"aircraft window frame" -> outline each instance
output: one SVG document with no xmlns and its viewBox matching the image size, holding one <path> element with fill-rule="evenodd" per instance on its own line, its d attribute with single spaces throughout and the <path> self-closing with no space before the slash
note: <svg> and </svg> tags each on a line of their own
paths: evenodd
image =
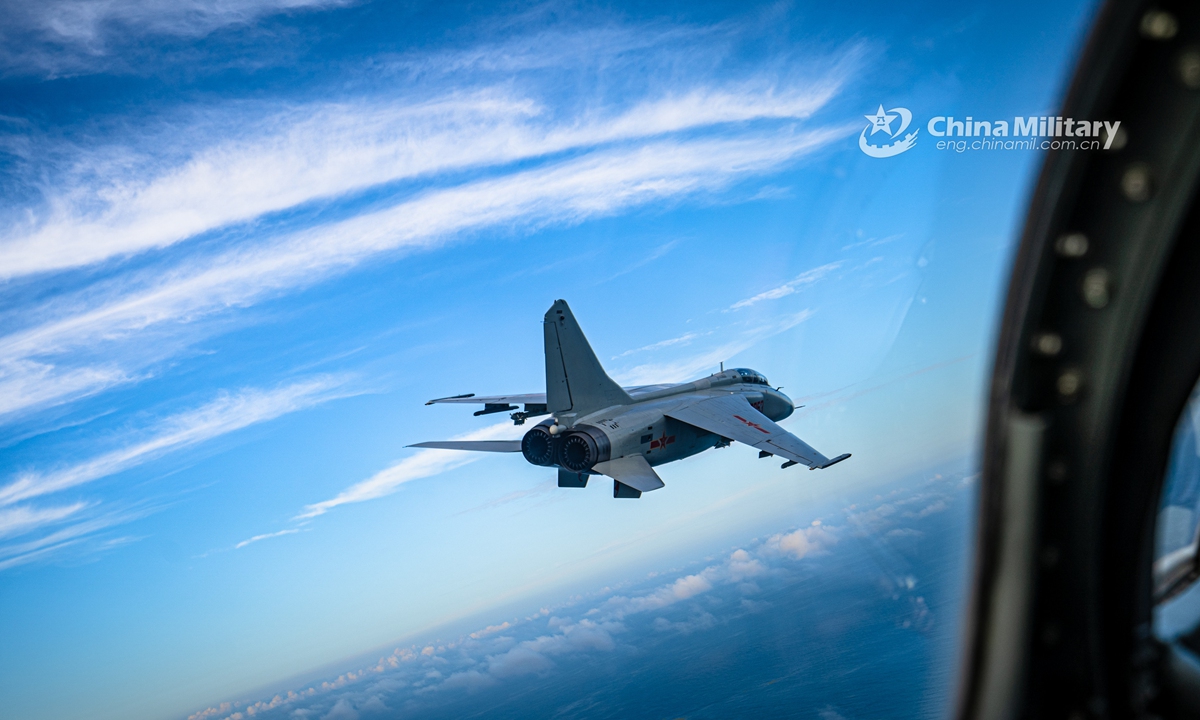
<svg viewBox="0 0 1200 720">
<path fill-rule="evenodd" d="M 738 380 L 743 383 L 769 385 L 769 383 L 765 376 L 754 370 L 743 368 L 738 368 L 734 370 L 738 375 Z"/>
</svg>

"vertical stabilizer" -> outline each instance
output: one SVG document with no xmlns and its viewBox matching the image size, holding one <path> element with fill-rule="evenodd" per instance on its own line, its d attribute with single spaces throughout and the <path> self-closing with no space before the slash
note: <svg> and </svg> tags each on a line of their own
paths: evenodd
<svg viewBox="0 0 1200 720">
<path fill-rule="evenodd" d="M 565 301 L 557 300 L 546 313 L 544 320 L 547 408 L 551 413 L 573 411 L 581 415 L 610 406 L 629 404 L 633 399 L 606 374 Z"/>
</svg>

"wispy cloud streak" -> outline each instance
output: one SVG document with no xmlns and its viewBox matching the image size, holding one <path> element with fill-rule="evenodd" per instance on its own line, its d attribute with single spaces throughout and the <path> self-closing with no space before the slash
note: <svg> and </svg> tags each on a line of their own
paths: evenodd
<svg viewBox="0 0 1200 720">
<path fill-rule="evenodd" d="M 710 26 L 585 24 L 504 33 L 503 42 L 371 60 L 389 84 L 343 92 L 337 100 L 237 101 L 211 107 L 180 107 L 80 142 L 26 132 L 18 198 L 42 192 L 43 202 L 0 206 L 0 280 L 28 279 L 141 254 L 128 266 L 109 264 L 87 279 L 0 318 L 9 329 L 0 339 L 0 422 L 13 423 L 32 411 L 67 403 L 154 375 L 170 358 L 219 327 L 201 322 L 316 283 L 387 252 L 389 259 L 487 232 L 573 224 L 643 206 L 703 198 L 742 181 L 775 172 L 857 128 L 812 125 L 812 118 L 838 94 L 863 60 L 865 45 L 853 42 L 824 55 L 750 66 L 733 59 L 747 29 L 731 22 Z M 188 33 L 296 7 L 338 5 L 304 0 L 249 0 L 245 3 L 191 1 L 168 9 L 148 0 L 116 7 L 102 2 L 73 6 L 80 15 L 62 25 L 64 35 L 84 37 L 108 23 L 139 24 L 147 32 Z M 596 86 L 562 93 L 563 65 L 603 78 Z M 52 2 L 38 17 L 67 14 L 66 5 Z M 178 10 L 197 26 L 170 29 Z"/>
<path fill-rule="evenodd" d="M 0 571 L 46 558 L 67 548 L 78 545 L 86 539 L 111 527 L 132 521 L 143 515 L 145 511 L 123 511 L 110 513 L 79 522 L 34 539 L 0 546 Z M 108 544 L 119 543 L 122 539 L 115 539 Z M 103 550 L 102 546 L 92 550 Z"/>
<path fill-rule="evenodd" d="M 765 339 L 787 331 L 808 320 L 815 312 L 809 309 L 804 310 L 781 317 L 772 322 L 743 329 L 735 335 L 733 339 L 718 346 L 706 349 L 692 355 L 664 362 L 646 363 L 615 373 L 614 377 L 623 384 L 634 385 L 667 382 L 680 382 L 691 379 L 705 370 L 715 371 L 719 363 L 728 361 L 738 354 Z"/>
<path fill-rule="evenodd" d="M 262 128 L 236 141 L 197 150 L 191 159 L 145 182 L 139 177 L 153 169 L 135 162 L 136 171 L 97 187 L 74 187 L 54 196 L 35 220 L 16 226 L 0 239 L 0 278 L 64 269 L 172 244 L 207 231 L 322 198 L 335 197 L 380 184 L 464 168 L 496 165 L 568 151 L 731 123 L 765 119 L 805 119 L 830 100 L 841 80 L 831 77 L 806 88 L 702 88 L 645 101 L 617 114 L 556 121 L 544 118 L 551 111 L 533 99 L 499 89 L 452 95 L 413 105 L 368 103 L 317 104 L 258 121 Z"/>
<path fill-rule="evenodd" d="M 235 549 L 240 549 L 251 544 L 267 539 L 269 539 L 299 532 L 299 528 L 291 528 L 275 532 L 257 535 L 240 542 L 235 545 Z"/>
<path fill-rule="evenodd" d="M 6 359 L 0 359 L 0 417 L 27 409 L 57 404 L 65 399 L 72 399 L 90 395 L 110 387 L 130 382 L 135 376 L 109 362 L 102 362 L 97 365 L 78 367 L 65 367 L 34 359 L 35 352 L 31 350 L 26 354 L 15 354 Z"/>
<path fill-rule="evenodd" d="M 842 262 L 838 261 L 817 267 L 799 274 L 796 278 L 781 285 L 737 302 L 730 306 L 729 310 L 735 310 L 745 308 L 766 300 L 778 299 L 795 293 L 804 287 L 813 284 L 835 270 L 841 267 Z"/>
<path fill-rule="evenodd" d="M 689 332 L 677 337 L 661 341 L 626 351 L 612 358 L 614 360 L 634 354 L 647 351 L 652 351 L 677 345 L 684 345 L 688 344 L 693 340 L 701 336 L 701 333 L 693 332 Z"/>
<path fill-rule="evenodd" d="M 192 321 L 228 308 L 252 304 L 264 295 L 301 287 L 350 268 L 379 253 L 427 249 L 481 228 L 518 225 L 533 227 L 554 223 L 576 223 L 648 203 L 719 190 L 741 179 L 776 168 L 847 134 L 842 127 L 802 132 L 788 131 L 731 139 L 665 140 L 635 148 L 612 149 L 503 177 L 430 192 L 385 209 L 287 236 L 261 246 L 236 250 L 167 274 L 159 283 L 73 315 L 0 338 L 0 397 L 13 397 L 0 410 L 14 411 L 83 394 L 135 376 L 134 371 L 108 366 L 56 369 L 40 358 L 119 340 L 160 324 Z M 40 381 L 61 391 L 57 398 L 52 391 L 23 395 L 5 390 L 36 387 Z"/>
<path fill-rule="evenodd" d="M 16 74 L 43 74 L 53 76 L 93 72 L 114 66 L 113 49 L 152 36 L 202 37 L 224 27 L 245 25 L 266 15 L 303 9 L 316 9 L 349 4 L 349 0 L 106 0 L 42 0 L 34 3 L 9 2 L 4 4 L 5 22 L 0 31 L 3 48 L 0 52 L 0 68 Z"/>
<path fill-rule="evenodd" d="M 0 537 L 19 534 L 34 528 L 57 522 L 75 514 L 86 507 L 88 503 L 78 502 L 70 505 L 53 507 L 37 508 L 22 506 L 4 508 L 0 509 Z"/>
<path fill-rule="evenodd" d="M 215 400 L 199 408 L 166 419 L 149 438 L 80 463 L 45 472 L 26 472 L 0 489 L 0 507 L 80 485 L 123 471 L 169 452 L 192 446 L 210 439 L 320 403 L 346 393 L 342 388 L 345 379 L 323 377 L 303 381 L 271 390 L 248 389 L 235 393 L 223 393 Z"/>
<path fill-rule="evenodd" d="M 483 458 L 484 454 L 462 451 L 432 450 L 419 450 L 413 455 L 348 488 L 331 499 L 306 506 L 296 519 L 309 519 L 323 514 L 338 506 L 372 500 L 392 494 L 403 484 L 415 480 L 440 474 Z M 467 434 L 456 436 L 453 440 L 499 440 L 519 438 L 525 429 L 504 421 Z"/>
</svg>

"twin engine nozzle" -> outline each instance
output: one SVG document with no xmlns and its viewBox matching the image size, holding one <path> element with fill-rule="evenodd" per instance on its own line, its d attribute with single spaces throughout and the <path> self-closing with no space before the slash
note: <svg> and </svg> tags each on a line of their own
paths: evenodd
<svg viewBox="0 0 1200 720">
<path fill-rule="evenodd" d="M 550 428 L 554 420 L 546 420 L 528 431 L 522 439 L 522 452 L 526 460 L 532 464 L 542 466 L 560 466 L 572 472 L 581 473 L 591 469 L 596 464 L 610 459 L 611 444 L 607 435 L 599 428 L 588 425 L 581 425 L 552 434 Z"/>
</svg>

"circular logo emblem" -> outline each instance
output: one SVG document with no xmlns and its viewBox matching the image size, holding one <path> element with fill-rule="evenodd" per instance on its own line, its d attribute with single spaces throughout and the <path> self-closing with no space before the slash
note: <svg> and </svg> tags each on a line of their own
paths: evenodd
<svg viewBox="0 0 1200 720">
<path fill-rule="evenodd" d="M 869 121 L 859 137 L 859 147 L 867 155 L 877 158 L 888 158 L 902 153 L 912 148 L 915 144 L 919 129 L 914 130 L 899 140 L 895 139 L 908 128 L 912 119 L 912 114 L 907 108 L 894 108 L 886 111 L 881 104 L 875 114 L 863 116 Z M 885 140 L 892 140 L 889 144 L 873 144 L 867 139 L 881 132 L 885 133 Z M 898 126 L 893 132 L 892 124 L 898 121 Z"/>
</svg>

